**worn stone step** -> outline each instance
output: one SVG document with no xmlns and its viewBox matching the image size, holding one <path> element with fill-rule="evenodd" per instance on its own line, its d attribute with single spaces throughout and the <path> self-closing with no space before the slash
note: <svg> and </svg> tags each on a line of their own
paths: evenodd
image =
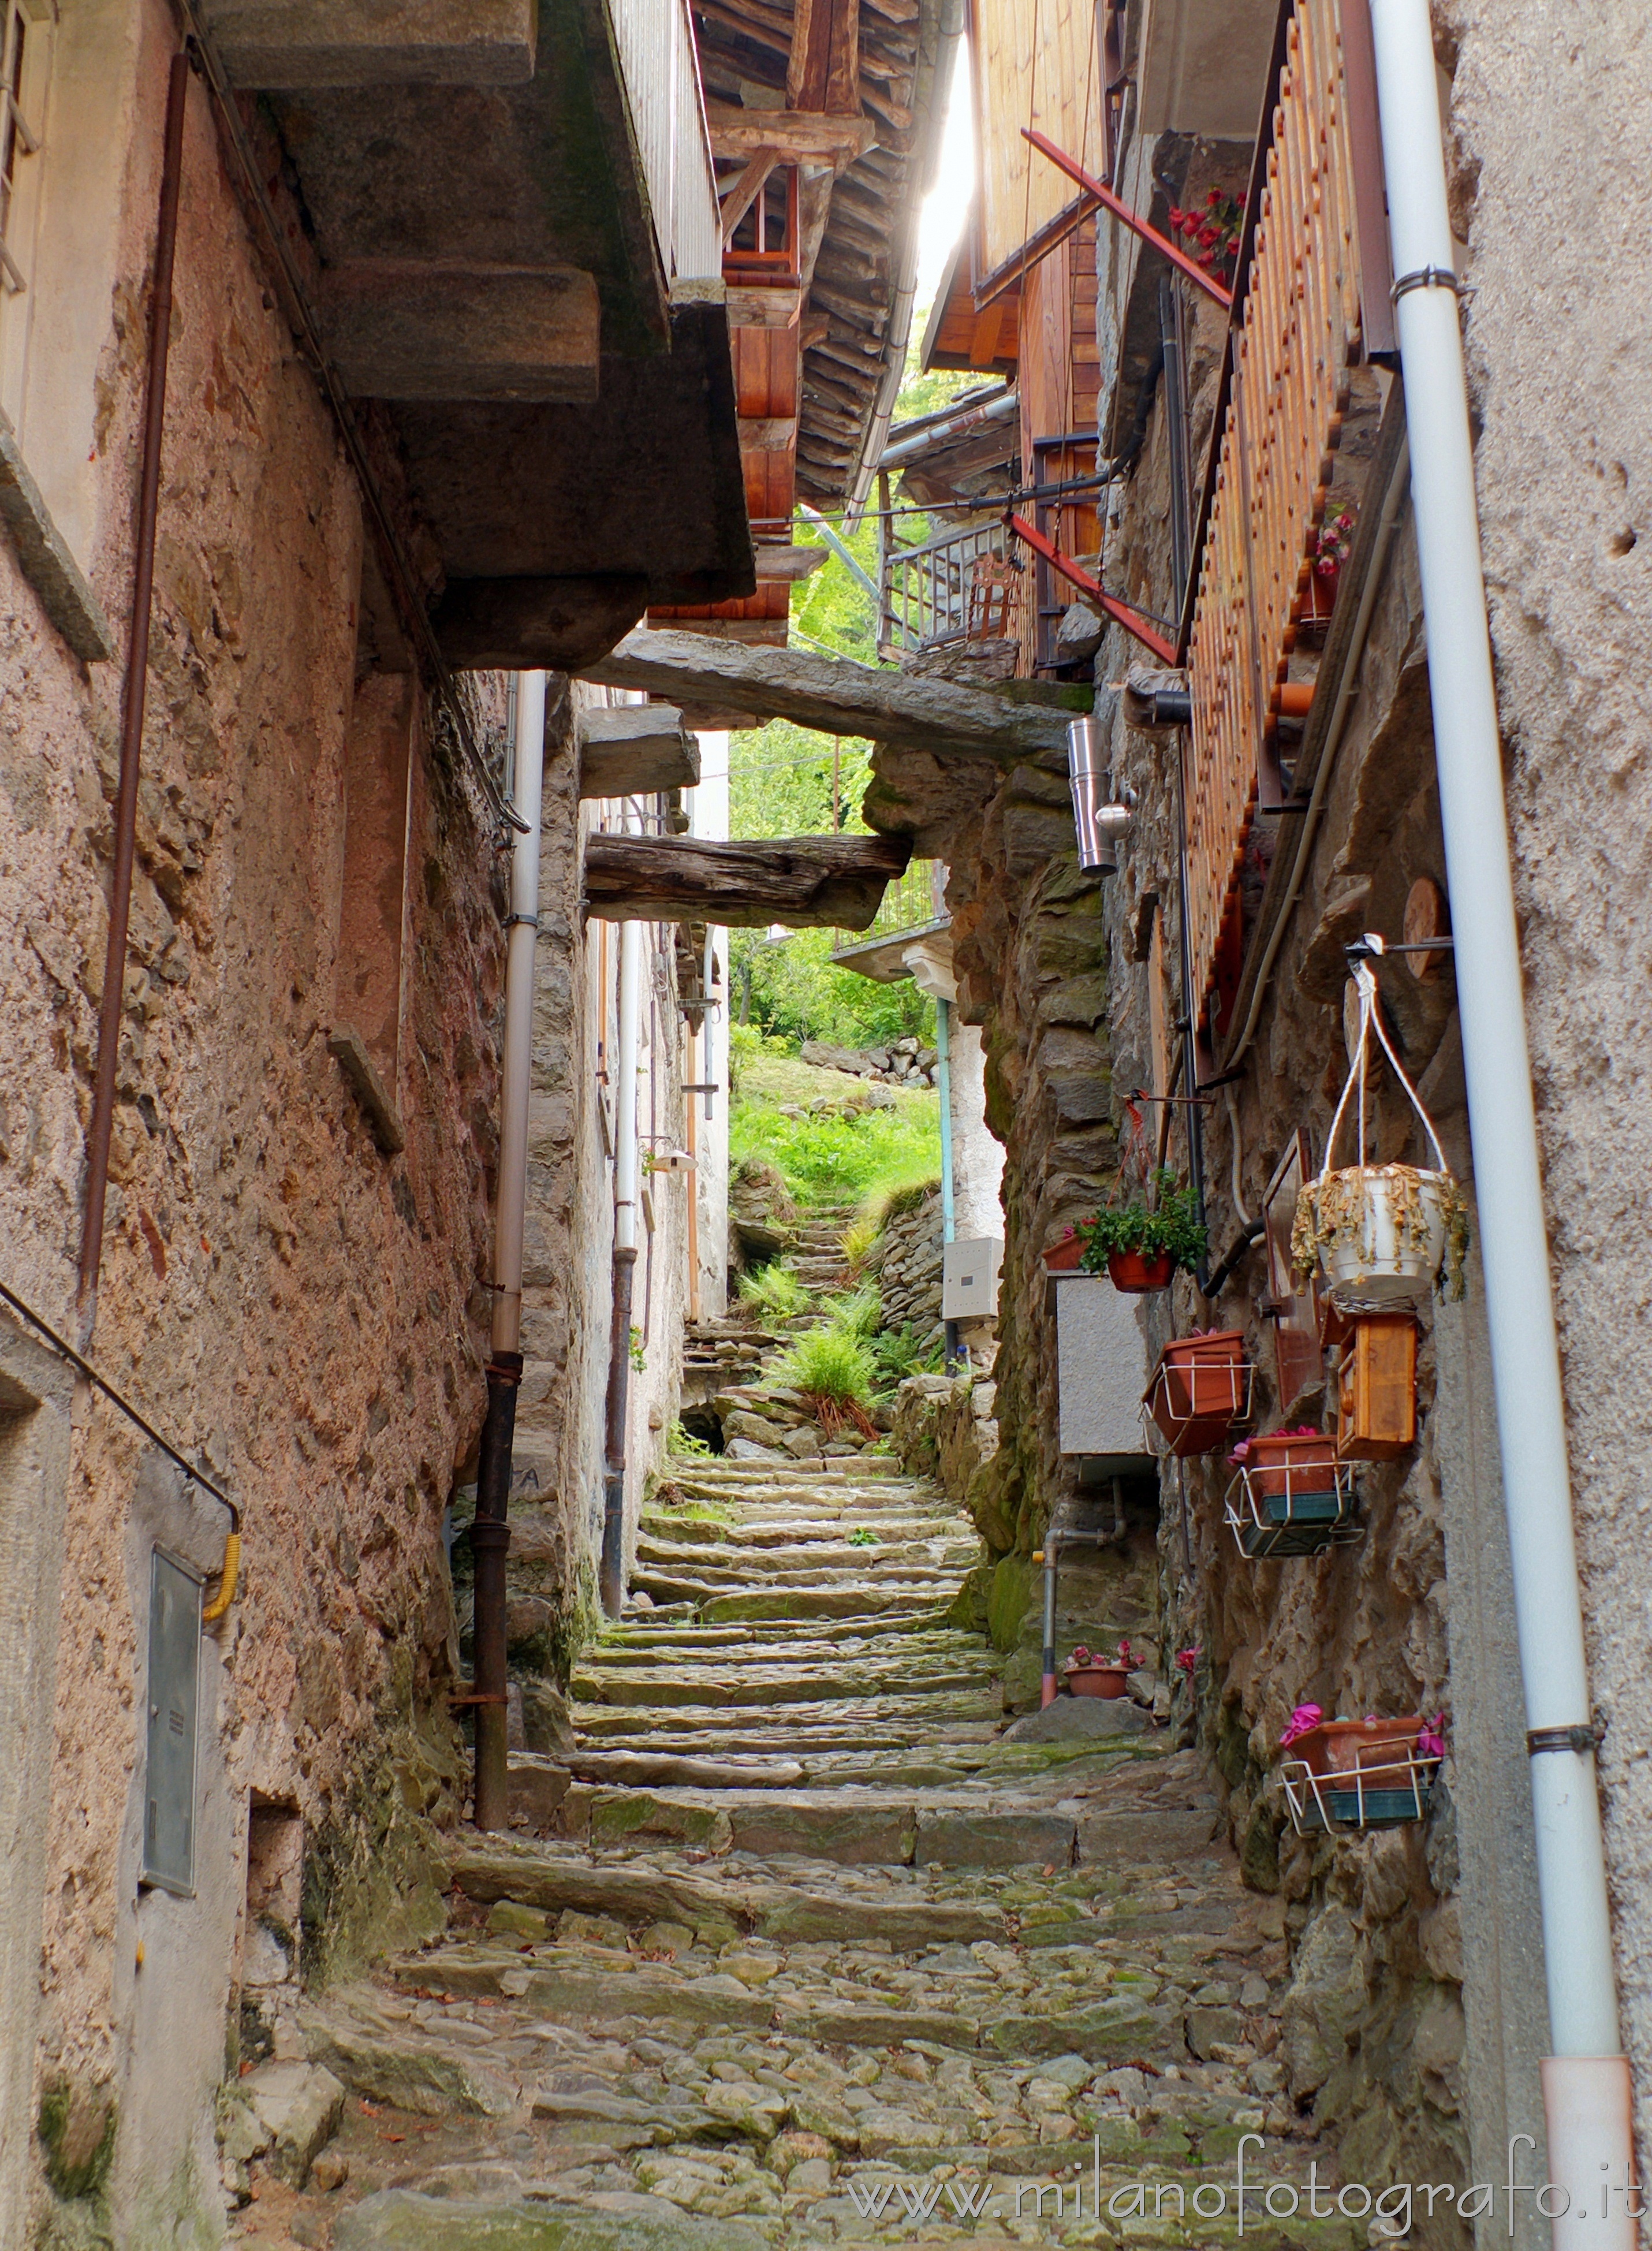
<svg viewBox="0 0 1652 2251">
<path fill-rule="evenodd" d="M 807 1721 L 796 1724 L 765 1714 L 762 1725 L 734 1729 L 681 1724 L 696 1707 L 683 1706 L 669 1715 L 671 1726 L 625 1707 L 595 1713 L 591 1738 L 603 1748 L 717 1757 L 762 1755 L 808 1761 L 824 1756 L 836 1758 L 910 1757 L 911 1728 L 902 1714 L 886 1721 L 821 1725 L 815 1718 L 819 1707 L 805 1707 Z M 944 1758 L 956 1750 L 988 1752 L 994 1742 L 999 1721 L 985 1717 L 975 1721 L 931 1721 L 923 1730 L 927 1745 Z"/>
<path fill-rule="evenodd" d="M 643 1868 L 593 1860 L 568 1847 L 557 1853 L 474 1834 L 455 1846 L 446 1867 L 451 1887 L 484 1906 L 506 1899 L 556 1914 L 569 1908 L 588 1915 L 612 1916 L 636 1931 L 663 1922 L 733 1936 L 743 1933 L 787 1944 L 882 1943 L 896 1951 L 1003 1939 L 1009 1927 L 1005 1912 L 992 1899 L 947 1900 L 916 1893 L 826 1891 L 714 1872 Z M 428 1964 L 440 1959 L 441 1949 L 413 1958 Z"/>
<path fill-rule="evenodd" d="M 978 1543 L 943 1536 L 926 1541 L 880 1541 L 874 1545 L 855 1545 L 841 1536 L 833 1543 L 746 1546 L 733 1538 L 707 1543 L 666 1542 L 649 1538 L 639 1541 L 633 1584 L 648 1576 L 681 1575 L 708 1583 L 737 1579 L 746 1583 L 758 1578 L 766 1585 L 832 1583 L 842 1578 L 863 1582 L 871 1565 L 901 1583 L 959 1580 L 974 1562 Z"/>
<path fill-rule="evenodd" d="M 841 1544 L 854 1527 L 854 1512 L 812 1519 L 803 1516 L 778 1520 L 728 1515 L 690 1517 L 677 1512 L 643 1511 L 639 1536 L 647 1542 L 699 1547 L 727 1543 L 748 1549 L 788 1549 L 816 1543 Z M 891 1510 L 877 1513 L 875 1527 L 879 1549 L 905 1541 L 944 1541 L 953 1545 L 971 1540 L 971 1529 L 955 1515 L 923 1515 Z"/>
<path fill-rule="evenodd" d="M 697 1606 L 704 1623 L 784 1618 L 859 1618 L 871 1621 L 889 1614 L 903 1614 L 942 1624 L 950 1603 L 938 1600 L 935 1588 L 920 1584 L 871 1586 L 846 1583 L 768 1589 L 755 1586 L 738 1592 L 708 1590 Z"/>
<path fill-rule="evenodd" d="M 691 1704 L 783 1706 L 840 1701 L 846 1683 L 839 1669 L 822 1670 L 807 1662 L 795 1666 L 749 1664 L 735 1667 L 704 1662 L 663 1670 L 653 1667 L 581 1669 L 571 1678 L 571 1693 L 581 1704 L 627 1705 L 660 1709 Z M 996 1674 L 978 1659 L 967 1664 L 935 1659 L 926 1663 L 856 1660 L 852 1669 L 857 1687 L 885 1696 L 932 1697 L 975 1692 L 995 1694 Z"/>
<path fill-rule="evenodd" d="M 916 1668 L 937 1663 L 971 1664 L 984 1672 L 992 1671 L 978 1642 L 960 1633 L 924 1632 L 853 1635 L 834 1641 L 803 1631 L 786 1638 L 753 1627 L 734 1639 L 738 1629 L 707 1629 L 705 1640 L 674 1639 L 665 1631 L 649 1640 L 623 1643 L 605 1638 L 582 1661 L 582 1673 L 670 1665 L 674 1667 L 840 1666 L 856 1670 L 872 1661 Z"/>
</svg>

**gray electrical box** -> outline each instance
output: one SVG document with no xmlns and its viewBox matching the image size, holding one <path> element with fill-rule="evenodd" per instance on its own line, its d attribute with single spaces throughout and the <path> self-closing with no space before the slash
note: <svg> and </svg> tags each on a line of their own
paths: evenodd
<svg viewBox="0 0 1652 2251">
<path fill-rule="evenodd" d="M 992 1237 L 949 1243 L 944 1249 L 942 1316 L 944 1320 L 990 1319 L 997 1312 L 999 1276 L 1003 1250 L 1002 1242 Z"/>
<path fill-rule="evenodd" d="M 142 1882 L 184 1896 L 193 1895 L 199 1660 L 203 1578 L 188 1566 L 157 1548 L 153 1550 L 147 1682 L 148 1714 Z"/>
</svg>

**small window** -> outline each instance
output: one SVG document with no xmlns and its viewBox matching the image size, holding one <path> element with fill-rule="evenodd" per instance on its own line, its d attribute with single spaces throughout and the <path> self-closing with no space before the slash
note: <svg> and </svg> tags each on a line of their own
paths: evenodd
<svg viewBox="0 0 1652 2251">
<path fill-rule="evenodd" d="M 40 168 L 54 25 L 49 0 L 0 0 L 4 31 L 0 38 L 0 404 L 15 424 L 18 419 L 25 378 L 40 192 Z"/>
<path fill-rule="evenodd" d="M 185 1897 L 193 1894 L 201 1581 L 199 1574 L 157 1548 L 153 1551 L 147 1680 L 147 1745 L 142 1881 Z"/>
</svg>

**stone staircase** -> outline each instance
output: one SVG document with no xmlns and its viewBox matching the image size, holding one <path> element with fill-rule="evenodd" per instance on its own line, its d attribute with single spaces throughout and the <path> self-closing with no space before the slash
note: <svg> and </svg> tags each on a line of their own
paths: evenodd
<svg viewBox="0 0 1652 2251">
<path fill-rule="evenodd" d="M 786 1253 L 786 1263 L 794 1268 L 805 1286 L 812 1295 L 841 1285 L 846 1264 L 840 1238 L 856 1216 L 853 1205 L 811 1206 L 794 1230 L 792 1247 Z"/>
<path fill-rule="evenodd" d="M 346 2091 L 341 2126 L 311 2174 L 301 2147 L 238 2217 L 243 2239 L 360 2251 L 727 2251 L 831 2243 L 1238 2246 L 1232 2168 L 1245 2134 L 1252 2182 L 1336 2178 L 1282 2096 L 1283 1904 L 1241 1890 L 1195 1756 L 1172 1751 L 1135 1707 L 1106 1707 L 1107 1735 L 1070 1740 L 1042 1717 L 1006 1734 L 992 1653 L 948 1615 L 976 1545 L 942 1495 L 875 1456 L 789 1468 L 697 1461 L 646 1518 L 637 1579 L 653 1596 L 591 1648 L 571 1682 L 577 1746 L 563 1765 L 519 1759 L 523 1781 L 538 1777 L 557 1833 L 454 1839 L 446 1932 L 369 1978 L 311 1998 L 288 2039 Z M 1254 2185 L 1242 2236 L 1265 2251 L 1365 2245 L 1363 2221 L 1268 2218 Z"/>
</svg>

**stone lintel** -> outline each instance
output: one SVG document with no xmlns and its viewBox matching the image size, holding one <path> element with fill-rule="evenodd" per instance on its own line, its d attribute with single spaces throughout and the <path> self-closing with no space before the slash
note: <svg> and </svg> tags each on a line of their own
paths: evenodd
<svg viewBox="0 0 1652 2251">
<path fill-rule="evenodd" d="M 580 713 L 576 729 L 580 757 L 579 797 L 584 800 L 598 800 L 694 787 L 701 779 L 698 740 L 684 730 L 681 713 L 669 705 L 653 704 L 591 710 Z"/>
<path fill-rule="evenodd" d="M 326 345 L 349 391 L 356 396 L 398 399 L 480 400 L 589 405 L 598 397 L 600 333 L 598 292 L 593 274 L 575 269 L 395 260 L 344 262 L 328 270 L 320 307 Z"/>
<path fill-rule="evenodd" d="M 621 640 L 644 613 L 648 600 L 648 581 L 639 575 L 450 578 L 432 617 L 441 654 L 451 665 L 462 669 L 542 668 L 570 672 L 600 660 Z"/>
<path fill-rule="evenodd" d="M 328 1045 L 366 1114 L 375 1143 L 384 1154 L 394 1155 L 404 1148 L 404 1133 L 397 1107 L 358 1032 L 348 1025 L 338 1025 L 328 1036 Z"/>
<path fill-rule="evenodd" d="M 536 47 L 536 0 L 211 0 L 206 17 L 225 67 L 234 85 L 246 90 L 401 84 L 521 84 L 533 78 Z"/>
<path fill-rule="evenodd" d="M 0 514 L 10 530 L 18 562 L 51 620 L 75 655 L 87 663 L 111 660 L 116 653 L 114 634 L 97 599 L 62 537 L 24 461 L 10 423 L 0 414 Z"/>
</svg>

